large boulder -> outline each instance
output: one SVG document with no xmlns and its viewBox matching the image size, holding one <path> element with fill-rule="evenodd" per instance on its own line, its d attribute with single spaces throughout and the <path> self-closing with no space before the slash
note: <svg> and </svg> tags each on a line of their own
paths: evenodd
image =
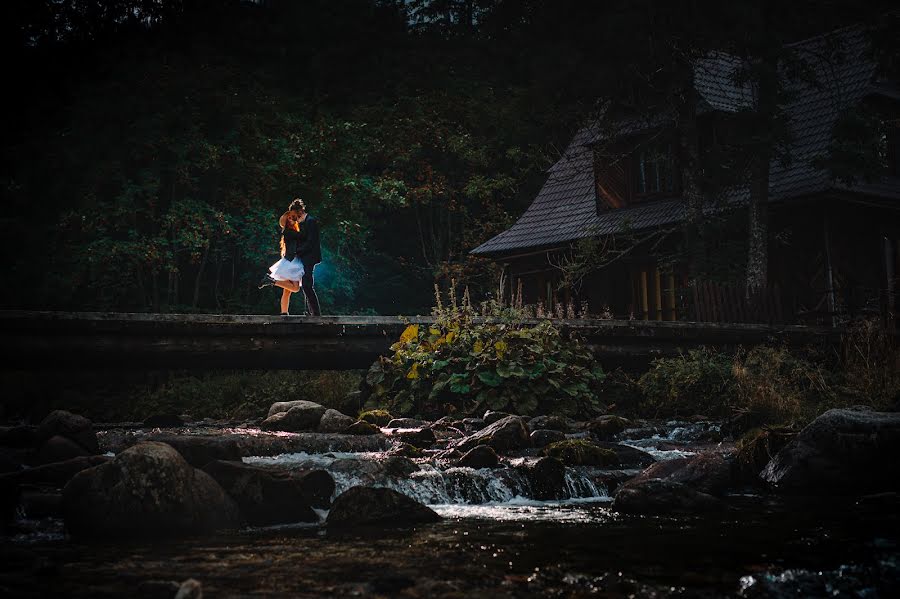
<svg viewBox="0 0 900 599">
<path fill-rule="evenodd" d="M 54 410 L 38 426 L 35 435 L 36 443 L 41 444 L 55 436 L 62 436 L 72 441 L 78 445 L 89 455 L 95 455 L 101 453 L 95 432 L 91 421 L 85 417 L 62 410 Z"/>
<path fill-rule="evenodd" d="M 347 427 L 343 432 L 344 434 L 361 436 L 376 435 L 381 434 L 381 429 L 375 425 L 363 420 L 359 420 Z"/>
<path fill-rule="evenodd" d="M 539 415 L 531 419 L 528 423 L 530 429 L 534 431 L 543 429 L 563 432 L 567 432 L 571 429 L 571 425 L 565 417 L 554 415 Z"/>
<path fill-rule="evenodd" d="M 293 478 L 288 472 L 268 470 L 238 462 L 220 461 L 212 461 L 202 469 L 219 483 L 222 487 L 237 503 L 244 521 L 252 525 L 267 525 L 294 522 L 318 522 L 318 515 L 312 510 L 311 502 L 316 501 L 320 507 L 327 507 L 327 501 L 334 489 L 334 481 L 327 472 L 320 470 L 313 475 L 302 478 Z M 304 481 L 312 488 L 316 488 L 315 498 L 304 488 Z M 323 485 L 315 485 L 319 478 L 327 482 Z"/>
<path fill-rule="evenodd" d="M 723 495 L 731 486 L 735 479 L 733 475 L 733 457 L 727 457 L 720 453 L 711 451 L 701 453 L 694 456 L 657 462 L 647 468 L 631 481 L 627 485 L 638 484 L 646 480 L 656 479 L 680 483 L 707 494 L 714 495 Z"/>
<path fill-rule="evenodd" d="M 724 509 L 724 504 L 716 498 L 708 494 L 696 490 L 684 484 L 667 480 L 651 479 L 639 483 L 623 485 L 618 491 L 611 506 L 614 510 L 625 513 L 642 514 L 688 514 L 710 512 Z"/>
<path fill-rule="evenodd" d="M 261 423 L 260 428 L 266 430 L 291 432 L 312 431 L 317 429 L 326 409 L 318 404 L 306 401 L 298 401 L 294 402 L 281 402 L 273 405 L 272 410 L 277 406 L 291 404 L 286 411 L 280 411 L 273 413 L 270 408 L 270 415 Z"/>
<path fill-rule="evenodd" d="M 175 449 L 168 445 L 156 442 L 142 442 L 122 452 L 109 462 L 81 471 L 72 478 L 63 490 L 63 509 L 66 527 L 73 536 L 84 538 L 167 537 L 209 532 L 219 529 L 238 527 L 239 512 L 236 504 L 208 474 L 189 465 Z"/>
<path fill-rule="evenodd" d="M 214 435 L 181 435 L 166 433 L 153 435 L 151 440 L 167 444 L 176 449 L 188 463 L 197 468 L 201 468 L 211 461 L 218 460 L 232 461 L 241 459 L 242 451 L 238 439 L 230 436 Z"/>
<path fill-rule="evenodd" d="M 478 445 L 486 444 L 492 447 L 495 451 L 500 452 L 512 451 L 530 447 L 531 442 L 528 428 L 519 416 L 507 416 L 474 433 L 457 443 L 455 447 L 464 452 Z"/>
<path fill-rule="evenodd" d="M 418 429 L 428 425 L 428 422 L 419 419 L 409 418 L 392 418 L 385 427 L 390 429 L 399 428 Z"/>
<path fill-rule="evenodd" d="M 278 413 L 284 413 L 295 407 L 308 408 L 312 408 L 316 407 L 321 408 L 324 414 L 325 408 L 317 403 L 305 400 L 291 400 L 293 401 L 276 402 L 271 405 L 266 417 L 270 417 Z"/>
<path fill-rule="evenodd" d="M 402 525 L 435 522 L 442 518 L 430 508 L 392 489 L 356 486 L 349 489 L 337 497 L 326 521 L 328 527 L 344 527 L 376 524 L 381 525 Z"/>
<path fill-rule="evenodd" d="M 761 477 L 779 491 L 787 493 L 828 492 L 846 494 L 861 494 L 900 489 L 900 460 L 896 459 L 900 451 L 900 413 L 878 412 L 854 409 L 833 409 L 822 414 L 799 433 L 795 439 L 779 451 L 761 472 Z"/>
<path fill-rule="evenodd" d="M 35 444 L 35 440 L 37 427 L 26 425 L 20 425 L 9 427 L 0 427 L 0 446 L 5 447 L 22 448 L 31 447 Z"/>
<path fill-rule="evenodd" d="M 586 424 L 585 429 L 593 435 L 598 441 L 610 441 L 617 435 L 625 430 L 630 424 L 629 420 L 613 415 L 604 415 Z"/>
<path fill-rule="evenodd" d="M 341 433 L 354 423 L 355 419 L 336 410 L 330 408 L 325 410 L 318 424 L 318 432 L 327 433 Z"/>
</svg>

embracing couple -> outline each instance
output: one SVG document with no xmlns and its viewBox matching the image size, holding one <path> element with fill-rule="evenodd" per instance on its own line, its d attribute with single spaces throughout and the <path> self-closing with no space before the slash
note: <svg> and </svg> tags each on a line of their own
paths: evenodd
<svg viewBox="0 0 900 599">
<path fill-rule="evenodd" d="M 269 268 L 269 273 L 265 275 L 260 283 L 259 288 L 274 286 L 282 288 L 281 307 L 281 315 L 288 315 L 291 294 L 302 290 L 305 296 L 308 316 L 320 316 L 320 311 L 318 299 L 315 291 L 313 273 L 315 267 L 321 260 L 320 238 L 318 221 L 307 212 L 304 202 L 299 198 L 292 201 L 287 211 L 280 217 L 278 222 L 281 229 L 280 248 L 282 257 Z"/>
</svg>

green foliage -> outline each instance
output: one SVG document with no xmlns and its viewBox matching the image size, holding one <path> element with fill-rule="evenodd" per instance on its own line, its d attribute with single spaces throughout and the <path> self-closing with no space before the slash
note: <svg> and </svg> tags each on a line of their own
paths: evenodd
<svg viewBox="0 0 900 599">
<path fill-rule="evenodd" d="M 568 466 L 599 466 L 604 467 L 617 465 L 619 461 L 617 454 L 613 451 L 602 448 L 588 441 L 576 439 L 555 442 L 548 446 L 542 451 L 543 455 L 559 459 Z"/>
<path fill-rule="evenodd" d="M 186 373 L 73 373 L 61 378 L 48 376 L 44 373 L 7 373 L 0 379 L 7 394 L 0 416 L 7 419 L 23 418 L 30 421 L 38 421 L 54 409 L 63 409 L 81 414 L 97 422 L 141 421 L 151 415 L 160 413 L 189 414 L 197 419 L 207 418 L 240 420 L 265 418 L 271 404 L 280 401 L 304 399 L 344 411 L 348 394 L 359 387 L 361 373 L 357 371 L 233 371 L 198 375 Z"/>
<path fill-rule="evenodd" d="M 532 414 L 591 415 L 600 407 L 596 398 L 597 386 L 606 376 L 582 340 L 574 336 L 562 334 L 550 321 L 524 322 L 513 309 L 487 306 L 488 315 L 479 317 L 467 301 L 457 307 L 451 290 L 451 306 L 444 308 L 440 303 L 434 312 L 435 321 L 432 326 L 410 324 L 392 348 L 394 354 L 373 364 L 365 379 L 372 391 L 370 402 L 404 415 L 481 414 L 488 409 L 524 415 Z"/>
<path fill-rule="evenodd" d="M 640 377 L 638 384 L 645 397 L 640 407 L 645 416 L 686 416 L 701 414 L 711 417 L 721 417 L 728 414 L 728 407 L 733 394 L 732 361 L 728 355 L 707 349 L 696 349 L 675 358 L 662 358 L 654 360 L 649 371 Z"/>
<path fill-rule="evenodd" d="M 732 410 L 744 427 L 762 426 L 766 424 L 792 426 L 805 424 L 827 409 L 837 405 L 832 381 L 823 364 L 811 362 L 782 347 L 758 346 L 748 351 L 739 353 L 734 357 L 733 375 L 735 395 Z"/>
</svg>

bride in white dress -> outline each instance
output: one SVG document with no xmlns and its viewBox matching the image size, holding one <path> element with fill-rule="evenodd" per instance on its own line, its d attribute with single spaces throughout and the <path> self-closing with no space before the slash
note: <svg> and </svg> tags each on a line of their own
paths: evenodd
<svg viewBox="0 0 900 599">
<path fill-rule="evenodd" d="M 287 211 L 280 217 L 279 222 L 282 232 L 280 240 L 281 258 L 269 268 L 269 273 L 265 275 L 259 286 L 261 289 L 268 286 L 276 286 L 283 289 L 281 301 L 281 315 L 288 315 L 291 294 L 300 291 L 304 268 L 300 258 L 296 256 L 299 234 L 299 215 L 294 211 Z"/>
</svg>

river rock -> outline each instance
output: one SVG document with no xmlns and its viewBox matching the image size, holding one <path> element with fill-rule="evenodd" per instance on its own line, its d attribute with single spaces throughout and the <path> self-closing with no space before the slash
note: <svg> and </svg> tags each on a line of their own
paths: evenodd
<svg viewBox="0 0 900 599">
<path fill-rule="evenodd" d="M 485 468 L 493 468 L 499 465 L 499 459 L 493 448 L 487 445 L 479 445 L 466 452 L 459 460 L 458 465 L 464 467 L 468 467 L 476 469 Z"/>
<path fill-rule="evenodd" d="M 565 498 L 565 465 L 558 459 L 551 457 L 543 457 L 532 463 L 524 465 L 518 468 L 528 479 L 534 499 L 542 501 Z"/>
<path fill-rule="evenodd" d="M 394 434 L 393 437 L 398 438 L 403 442 L 421 448 L 429 448 L 435 443 L 436 439 L 435 433 L 429 428 L 422 428 L 411 430 L 402 430 Z"/>
<path fill-rule="evenodd" d="M 650 454 L 644 451 L 630 446 L 624 445 L 618 443 L 595 441 L 595 444 L 600 447 L 615 452 L 619 459 L 619 466 L 623 468 L 645 468 L 656 462 L 656 459 Z"/>
<path fill-rule="evenodd" d="M 607 467 L 619 465 L 618 456 L 612 450 L 604 449 L 589 441 L 574 440 L 564 440 L 545 447 L 542 452 L 544 455 L 557 458 L 569 466 L 588 466 Z"/>
<path fill-rule="evenodd" d="M 534 430 L 530 433 L 531 445 L 537 448 L 542 448 L 553 443 L 565 440 L 565 434 L 558 430 L 542 429 Z"/>
<path fill-rule="evenodd" d="M 512 451 L 529 447 L 531 443 L 528 429 L 519 416 L 507 416 L 463 439 L 456 444 L 457 448 L 464 452 L 478 445 L 486 444 L 491 446 L 496 452 Z"/>
<path fill-rule="evenodd" d="M 272 404 L 267 414 L 267 418 L 279 413 L 284 413 L 295 407 L 310 409 L 321 408 L 323 414 L 325 409 L 325 408 L 317 403 L 305 400 L 292 400 L 294 401 L 277 402 Z"/>
<path fill-rule="evenodd" d="M 69 438 L 59 435 L 55 435 L 43 442 L 30 460 L 33 465 L 41 465 L 59 462 L 71 459 L 91 455 L 85 448 Z"/>
<path fill-rule="evenodd" d="M 375 409 L 373 410 L 368 410 L 363 412 L 359 415 L 359 419 L 379 427 L 387 425 L 394 418 L 391 414 L 385 410 L 379 409 Z"/>
<path fill-rule="evenodd" d="M 685 514 L 700 513 L 720 510 L 724 508 L 724 504 L 714 497 L 696 490 L 684 484 L 666 480 L 650 479 L 634 484 L 629 483 L 622 486 L 617 492 L 611 507 L 618 512 L 638 514 Z"/>
<path fill-rule="evenodd" d="M 900 451 L 900 413 L 879 412 L 847 409 L 833 409 L 822 414 L 806 427 L 767 464 L 761 474 L 762 478 L 781 492 L 790 493 L 811 493 L 820 491 L 850 494 L 861 494 L 900 489 L 900 460 L 896 459 Z"/>
<path fill-rule="evenodd" d="M 421 458 L 424 454 L 422 449 L 406 443 L 401 442 L 394 445 L 388 452 L 389 455 L 394 456 L 410 458 Z"/>
<path fill-rule="evenodd" d="M 629 426 L 629 421 L 618 416 L 610 415 L 605 415 L 587 423 L 585 428 L 599 441 L 610 441 Z"/>
<path fill-rule="evenodd" d="M 528 423 L 529 428 L 533 430 L 538 430 L 542 429 L 565 432 L 569 431 L 572 428 L 566 418 L 554 415 L 541 415 L 533 417 Z"/>
<path fill-rule="evenodd" d="M 392 489 L 357 486 L 350 488 L 336 498 L 325 523 L 330 527 L 343 527 L 375 524 L 382 525 L 402 525 L 435 522 L 442 518 L 430 508 Z"/>
<path fill-rule="evenodd" d="M 470 433 L 478 431 L 484 428 L 486 425 L 485 421 L 479 418 L 467 417 L 462 420 L 462 428 L 466 433 Z"/>
<path fill-rule="evenodd" d="M 318 432 L 327 433 L 339 433 L 344 431 L 355 422 L 355 419 L 331 408 L 325 410 L 318 424 Z"/>
<path fill-rule="evenodd" d="M 359 420 L 349 426 L 345 429 L 344 434 L 351 435 L 358 435 L 363 436 L 380 434 L 381 432 L 380 428 L 368 422 L 361 420 Z"/>
<path fill-rule="evenodd" d="M 326 409 L 321 405 L 306 401 L 298 401 L 296 402 L 283 402 L 274 404 L 272 409 L 280 405 L 293 404 L 285 411 L 280 411 L 270 415 L 261 423 L 260 428 L 265 430 L 291 432 L 310 431 L 316 430 Z"/>
<path fill-rule="evenodd" d="M 74 475 L 81 471 L 112 460 L 107 456 L 98 455 L 96 456 L 80 456 L 66 460 L 42 465 L 1 475 L 0 480 L 6 480 L 16 484 L 24 484 L 47 485 L 61 489 Z"/>
<path fill-rule="evenodd" d="M 631 481 L 628 485 L 639 484 L 647 480 L 656 479 L 680 483 L 707 494 L 719 496 L 725 493 L 731 486 L 734 480 L 732 467 L 733 459 L 728 458 L 717 452 L 704 452 L 694 456 L 657 462 L 647 468 Z"/>
<path fill-rule="evenodd" d="M 208 463 L 214 460 L 241 460 L 242 454 L 238 440 L 230 436 L 210 435 L 181 435 L 165 433 L 151 436 L 152 440 L 170 445 L 177 450 L 188 463 L 197 468 L 201 468 Z"/>
<path fill-rule="evenodd" d="M 172 446 L 156 442 L 142 442 L 124 451 L 109 462 L 81 471 L 72 478 L 63 490 L 63 510 L 67 529 L 73 536 L 85 538 L 127 538 L 179 536 L 236 527 L 239 522 L 239 512 L 236 504 L 208 474 L 192 467 Z"/>
<path fill-rule="evenodd" d="M 207 463 L 203 470 L 208 474 L 235 500 L 245 521 L 250 524 L 260 526 L 282 523 L 297 522 L 318 522 L 318 517 L 312 509 L 306 493 L 303 492 L 300 480 L 294 479 L 285 471 L 266 470 L 239 462 L 217 461 Z M 327 478 L 330 486 L 325 496 L 327 501 L 334 489 L 334 480 L 324 471 L 319 471 L 319 477 Z"/>
<path fill-rule="evenodd" d="M 487 410 L 483 416 L 482 419 L 486 425 L 492 424 L 507 417 L 511 416 L 513 415 L 505 412 Z"/>
<path fill-rule="evenodd" d="M 413 428 L 418 429 L 427 426 L 428 422 L 422 420 L 411 418 L 395 418 L 390 420 L 386 426 L 386 428 Z"/>
<path fill-rule="evenodd" d="M 61 436 L 69 439 L 84 449 L 87 455 L 95 455 L 101 453 L 92 422 L 85 417 L 62 410 L 54 410 L 38 426 L 35 436 L 37 443 L 41 443 L 55 436 Z"/>
</svg>

